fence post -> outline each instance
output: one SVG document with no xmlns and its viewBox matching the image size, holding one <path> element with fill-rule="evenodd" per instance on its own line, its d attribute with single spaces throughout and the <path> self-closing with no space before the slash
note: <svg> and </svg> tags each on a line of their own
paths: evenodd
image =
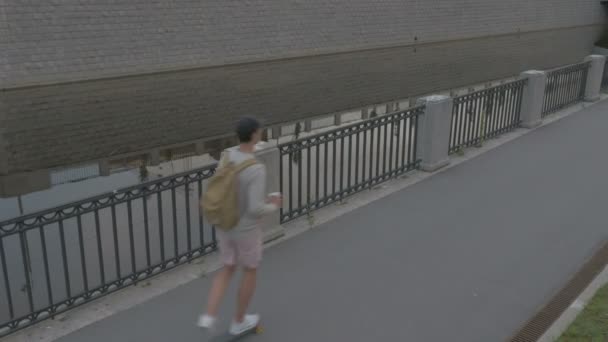
<svg viewBox="0 0 608 342">
<path fill-rule="evenodd" d="M 426 106 L 424 115 L 419 116 L 418 136 L 417 137 L 417 156 L 422 160 L 421 169 L 428 172 L 434 171 L 448 165 L 449 161 L 448 153 L 449 147 L 450 128 L 452 115 L 453 101 L 452 97 L 441 95 L 434 95 L 418 99 L 417 104 Z"/>
<path fill-rule="evenodd" d="M 395 108 L 395 104 L 394 102 L 390 102 L 386 104 L 385 109 L 385 114 L 390 114 L 397 111 Z"/>
<path fill-rule="evenodd" d="M 334 124 L 335 126 L 339 126 L 342 125 L 342 113 L 339 113 L 334 115 Z"/>
<path fill-rule="evenodd" d="M 361 118 L 362 120 L 366 120 L 369 119 L 369 109 L 366 107 L 361 110 Z"/>
<path fill-rule="evenodd" d="M 528 80 L 523 92 L 520 117 L 521 119 L 521 126 L 525 128 L 532 128 L 541 124 L 542 120 L 542 114 L 545 97 L 545 91 L 547 80 L 546 72 L 533 70 L 524 72 L 520 75 Z"/>
<path fill-rule="evenodd" d="M 110 176 L 111 172 L 111 169 L 109 160 L 102 160 L 98 162 L 99 168 L 99 170 L 100 176 L 107 177 L 105 176 Z"/>
<path fill-rule="evenodd" d="M 602 81 L 606 60 L 606 56 L 598 55 L 592 55 L 585 58 L 585 62 L 590 62 L 590 66 L 588 70 L 586 83 L 585 96 L 584 100 L 590 102 L 596 101 L 600 99 L 600 94 Z"/>
<path fill-rule="evenodd" d="M 276 126 L 273 126 L 271 129 L 271 134 L 273 139 L 277 139 L 281 137 L 282 132 L 281 132 L 282 130 L 280 125 Z"/>
<path fill-rule="evenodd" d="M 160 149 L 154 149 L 149 152 L 147 157 L 149 161 L 149 165 L 152 166 L 156 166 L 160 165 L 161 161 L 161 158 Z"/>
<path fill-rule="evenodd" d="M 311 119 L 306 119 L 304 122 L 304 132 L 311 132 L 312 130 L 312 124 L 313 120 Z"/>
<path fill-rule="evenodd" d="M 280 192 L 280 182 L 281 178 L 280 171 L 280 165 L 281 159 L 279 150 L 276 146 L 269 144 L 264 144 L 267 145 L 256 150 L 256 159 L 265 165 L 267 177 L 266 182 L 266 193 Z M 280 223 L 280 214 L 278 211 L 262 219 L 262 224 L 265 242 L 279 238 L 284 235 L 284 229 Z"/>
<path fill-rule="evenodd" d="M 409 100 L 409 106 L 410 108 L 416 106 L 418 102 L 418 98 L 416 97 L 410 97 Z"/>
</svg>

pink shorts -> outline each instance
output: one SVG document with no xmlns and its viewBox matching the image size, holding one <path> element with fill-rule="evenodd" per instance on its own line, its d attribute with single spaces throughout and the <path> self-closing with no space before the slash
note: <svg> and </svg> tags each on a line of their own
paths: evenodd
<svg viewBox="0 0 608 342">
<path fill-rule="evenodd" d="M 235 234 L 225 232 L 220 229 L 217 230 L 217 236 L 221 262 L 225 265 L 230 266 L 237 265 L 248 268 L 257 268 L 261 262 L 263 245 L 262 230 L 258 228 L 244 232 Z"/>
</svg>

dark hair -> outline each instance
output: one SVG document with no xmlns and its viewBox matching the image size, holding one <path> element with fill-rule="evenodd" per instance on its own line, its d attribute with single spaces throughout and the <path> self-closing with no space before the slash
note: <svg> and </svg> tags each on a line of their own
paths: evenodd
<svg viewBox="0 0 608 342">
<path fill-rule="evenodd" d="M 253 136 L 260 128 L 260 123 L 255 119 L 250 117 L 246 117 L 239 120 L 236 126 L 236 133 L 240 143 L 246 143 L 251 142 Z"/>
</svg>

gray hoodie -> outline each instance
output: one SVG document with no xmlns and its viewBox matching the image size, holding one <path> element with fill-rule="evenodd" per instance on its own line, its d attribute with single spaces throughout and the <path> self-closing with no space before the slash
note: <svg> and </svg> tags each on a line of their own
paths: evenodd
<svg viewBox="0 0 608 342">
<path fill-rule="evenodd" d="M 235 228 L 229 231 L 230 234 L 236 235 L 259 227 L 260 219 L 265 215 L 272 213 L 278 209 L 274 204 L 267 203 L 266 184 L 266 167 L 262 163 L 258 163 L 243 170 L 238 177 L 238 204 L 240 221 Z M 255 158 L 254 154 L 240 151 L 239 147 L 234 147 L 223 151 L 221 164 L 225 162 L 239 164 L 249 159 Z"/>
</svg>

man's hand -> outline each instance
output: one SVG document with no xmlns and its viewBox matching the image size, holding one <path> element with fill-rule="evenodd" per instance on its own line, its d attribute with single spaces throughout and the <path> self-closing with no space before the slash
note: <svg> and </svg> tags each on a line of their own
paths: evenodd
<svg viewBox="0 0 608 342">
<path fill-rule="evenodd" d="M 274 193 L 269 195 L 267 200 L 268 202 L 269 203 L 275 205 L 276 207 L 281 208 L 283 205 L 283 199 L 282 194 L 278 193 Z"/>
</svg>

